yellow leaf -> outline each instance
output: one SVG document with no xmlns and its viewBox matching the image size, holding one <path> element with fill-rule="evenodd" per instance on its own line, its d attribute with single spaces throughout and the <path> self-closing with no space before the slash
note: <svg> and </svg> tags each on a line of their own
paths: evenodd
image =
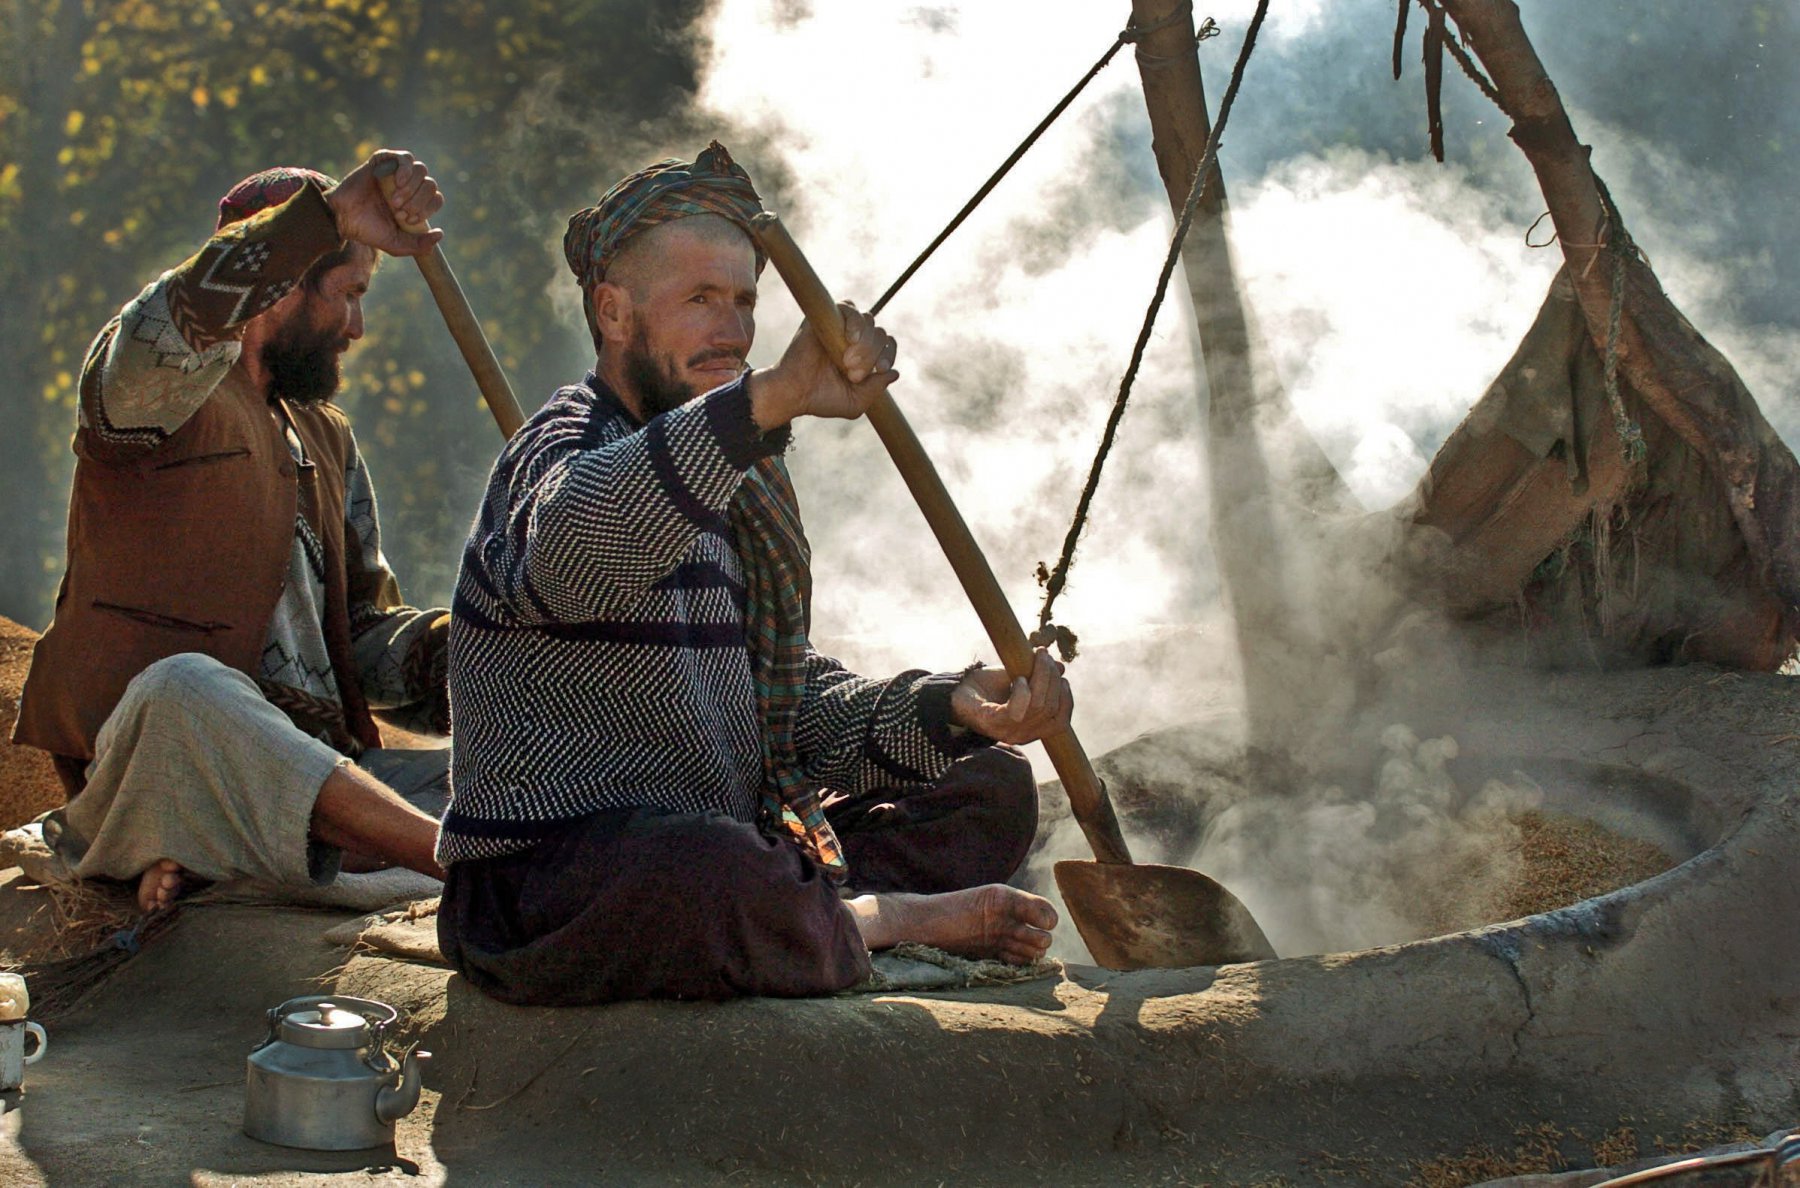
<svg viewBox="0 0 1800 1188">
<path fill-rule="evenodd" d="M 85 120 L 84 113 L 78 110 L 73 110 L 68 113 L 65 122 L 65 135 L 72 138 L 79 134 Z"/>
<path fill-rule="evenodd" d="M 426 381 L 426 377 L 422 371 L 416 368 L 408 372 L 407 380 L 412 387 L 422 387 Z"/>
<path fill-rule="evenodd" d="M 267 84 L 269 80 L 269 75 L 266 67 L 259 63 L 253 66 L 249 74 L 249 82 L 254 86 L 262 86 Z"/>
<path fill-rule="evenodd" d="M 189 96 L 196 107 L 206 107 L 210 100 L 210 93 L 204 85 L 195 85 Z"/>
</svg>

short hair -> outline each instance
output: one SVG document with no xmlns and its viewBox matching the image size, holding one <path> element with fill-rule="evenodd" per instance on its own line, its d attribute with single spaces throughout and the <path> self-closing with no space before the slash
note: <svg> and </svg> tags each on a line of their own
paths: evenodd
<svg viewBox="0 0 1800 1188">
<path fill-rule="evenodd" d="M 693 232 L 706 242 L 717 244 L 741 243 L 754 250 L 754 243 L 741 227 L 721 215 L 704 213 L 656 224 L 631 237 L 618 251 L 600 282 L 618 285 L 631 293 L 634 299 L 641 300 L 647 295 L 659 246 L 672 228 Z M 596 286 L 583 290 L 584 315 L 597 354 L 604 348 L 594 309 L 593 296 Z"/>
</svg>

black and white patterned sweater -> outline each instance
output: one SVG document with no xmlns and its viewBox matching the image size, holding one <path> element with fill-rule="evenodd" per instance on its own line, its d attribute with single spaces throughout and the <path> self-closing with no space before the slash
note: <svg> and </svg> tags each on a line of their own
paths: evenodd
<svg viewBox="0 0 1800 1188">
<path fill-rule="evenodd" d="M 443 865 L 519 851 L 601 809 L 643 805 L 755 821 L 762 779 L 758 724 L 745 632 L 745 581 L 725 512 L 748 467 L 785 447 L 789 434 L 759 432 L 742 377 L 641 424 L 591 372 L 583 383 L 561 389 L 517 434 L 498 459 L 463 554 L 451 621 L 449 682 L 453 725 L 452 795 L 436 851 Z M 822 785 L 845 792 L 938 779 L 954 758 L 987 740 L 952 729 L 948 709 L 958 675 L 910 671 L 885 680 L 855 676 L 829 657 L 808 651 L 808 690 L 795 727 L 802 768 Z"/>
</svg>

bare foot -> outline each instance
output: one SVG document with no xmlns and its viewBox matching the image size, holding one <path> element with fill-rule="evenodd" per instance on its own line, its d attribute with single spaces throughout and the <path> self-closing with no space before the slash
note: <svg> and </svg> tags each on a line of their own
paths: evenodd
<svg viewBox="0 0 1800 1188">
<path fill-rule="evenodd" d="M 965 956 L 998 959 L 1021 966 L 1039 960 L 1047 950 L 1058 919 L 1055 909 L 1043 898 L 1005 885 L 993 884 L 965 890 L 932 895 L 893 893 L 859 896 L 847 902 L 866 945 L 872 952 L 907 941 L 930 945 Z"/>
<path fill-rule="evenodd" d="M 153 864 L 142 873 L 137 894 L 137 901 L 141 911 L 147 914 L 169 906 L 178 898 L 184 887 L 184 870 L 171 859 L 163 859 Z"/>
</svg>

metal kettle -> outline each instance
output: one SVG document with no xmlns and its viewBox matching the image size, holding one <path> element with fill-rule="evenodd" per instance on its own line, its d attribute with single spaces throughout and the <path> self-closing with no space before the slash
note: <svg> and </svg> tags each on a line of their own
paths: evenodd
<svg viewBox="0 0 1800 1188">
<path fill-rule="evenodd" d="M 421 1092 L 420 1065 L 431 1053 L 409 1048 L 397 1062 L 387 1049 L 386 1036 L 400 1015 L 388 1004 L 347 996 L 309 996 L 290 999 L 268 1012 L 268 1036 L 248 1055 L 244 1133 L 255 1139 L 283 1146 L 319 1150 L 351 1150 L 388 1145 L 394 1140 L 395 1122 L 415 1109 Z"/>
</svg>

